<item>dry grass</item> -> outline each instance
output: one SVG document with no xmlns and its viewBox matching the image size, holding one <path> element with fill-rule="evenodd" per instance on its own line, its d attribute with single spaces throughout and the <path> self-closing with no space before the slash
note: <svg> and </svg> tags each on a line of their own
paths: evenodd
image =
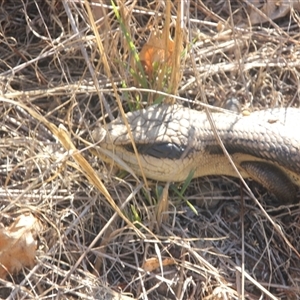
<svg viewBox="0 0 300 300">
<path fill-rule="evenodd" d="M 270 203 L 270 196 L 254 183 L 250 184 L 266 211 L 281 229 L 282 236 L 268 220 L 260 208 L 242 191 L 238 182 L 224 178 L 194 179 L 184 196 L 195 204 L 198 216 L 174 193 L 170 195 L 169 206 L 161 226 L 157 226 L 156 204 L 158 200 L 154 183 L 148 195 L 143 186 L 129 175 L 119 178 L 111 169 L 89 153 L 82 139 L 89 139 L 90 130 L 96 123 L 118 113 L 118 101 L 127 110 L 134 105 L 137 98 L 146 100 L 150 93 L 138 89 L 121 90 L 122 85 L 131 88 L 135 81 L 129 71 L 133 56 L 111 8 L 106 6 L 103 19 L 98 21 L 98 36 L 87 5 L 72 1 L 1 1 L 0 16 L 1 50 L 0 69 L 1 129 L 0 156 L 1 184 L 1 223 L 8 225 L 20 214 L 31 212 L 42 222 L 44 230 L 40 232 L 36 266 L 0 281 L 0 297 L 10 299 L 116 299 L 130 297 L 144 299 L 298 299 L 300 292 L 300 274 L 299 255 L 300 249 L 299 204 L 275 208 Z M 246 109 L 280 106 L 299 106 L 300 47 L 299 42 L 299 13 L 293 10 L 284 18 L 252 26 L 248 23 L 249 9 L 245 1 L 204 1 L 191 0 L 185 10 L 187 32 L 184 43 L 188 51 L 186 59 L 182 61 L 182 79 L 177 93 L 185 99 L 207 99 L 208 103 L 219 106 L 229 97 L 236 97 Z M 149 35 L 149 28 L 164 25 L 164 6 L 162 1 L 128 1 L 120 10 L 120 14 L 135 46 L 139 51 Z M 162 261 L 171 256 L 177 263 L 148 272 L 141 267 L 148 258 L 158 258 Z M 71 146 L 56 127 L 62 123 L 69 133 L 74 144 L 86 161 L 65 149 Z M 111 197 L 104 197 L 97 188 L 96 176 L 90 169 L 87 175 L 88 163 L 94 167 Z M 202 208 L 199 204 L 203 198 L 221 200 L 215 208 Z M 115 202 L 126 217 L 121 219 L 111 201 Z M 176 9 L 172 3 L 171 14 L 176 16 Z M 139 220 L 134 228 L 131 222 Z M 150 87 L 155 91 L 155 81 Z M 204 192 L 204 185 L 210 187 Z"/>
</svg>

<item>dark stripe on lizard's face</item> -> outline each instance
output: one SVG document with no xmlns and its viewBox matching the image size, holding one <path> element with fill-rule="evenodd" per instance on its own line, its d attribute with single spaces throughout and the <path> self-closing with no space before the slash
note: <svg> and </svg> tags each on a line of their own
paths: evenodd
<svg viewBox="0 0 300 300">
<path fill-rule="evenodd" d="M 173 143 L 163 142 L 158 142 L 160 143 L 144 144 L 140 144 L 136 143 L 136 145 L 138 152 L 142 155 L 147 155 L 160 159 L 174 159 L 172 160 L 180 159 L 183 155 L 184 151 L 185 153 L 186 148 Z M 124 146 L 127 151 L 134 153 L 134 151 L 132 145 L 130 144 L 131 145 L 126 145 Z"/>
</svg>

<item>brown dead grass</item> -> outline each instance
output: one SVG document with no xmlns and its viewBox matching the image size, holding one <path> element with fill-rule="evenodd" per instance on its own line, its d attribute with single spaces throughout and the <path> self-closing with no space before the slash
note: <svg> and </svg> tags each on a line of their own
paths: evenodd
<svg viewBox="0 0 300 300">
<path fill-rule="evenodd" d="M 275 208 L 270 203 L 270 196 L 253 182 L 250 186 L 292 246 L 288 245 L 263 213 L 241 189 L 237 181 L 224 178 L 196 179 L 192 183 L 184 196 L 194 203 L 198 216 L 174 193 L 170 195 L 169 206 L 161 226 L 157 227 L 157 198 L 155 184 L 151 184 L 149 193 L 131 176 L 119 176 L 89 153 L 83 139 L 89 140 L 90 129 L 99 121 L 107 121 L 119 111 L 117 102 L 126 109 L 135 105 L 136 99 L 147 100 L 150 93 L 139 88 L 130 89 L 135 81 L 130 72 L 132 53 L 109 4 L 103 11 L 91 6 L 95 18 L 100 18 L 95 25 L 87 6 L 77 1 L 1 1 L 0 16 L 0 60 L 1 140 L 0 144 L 1 200 L 1 222 L 8 226 L 18 215 L 31 212 L 43 223 L 35 266 L 0 281 L 0 297 L 10 299 L 122 299 L 127 297 L 141 299 L 201 299 L 268 299 L 298 299 L 300 292 L 300 269 L 298 251 L 300 253 L 299 204 Z M 299 42 L 299 12 L 292 10 L 286 17 L 254 26 L 248 23 L 249 9 L 245 1 L 206 1 L 191 1 L 184 11 L 186 31 L 185 44 L 187 55 L 182 61 L 182 79 L 177 91 L 182 98 L 200 101 L 204 96 L 209 104 L 221 106 L 226 99 L 236 97 L 244 108 L 251 109 L 280 106 L 299 106 L 300 47 Z M 139 1 L 120 6 L 120 15 L 138 51 L 146 41 L 152 27 L 164 25 L 164 7 L 162 1 Z M 83 164 L 60 143 L 62 137 L 53 129 L 60 124 L 64 125 L 74 144 L 87 161 Z M 124 215 L 123 220 L 108 199 L 102 195 L 93 183 L 97 175 L 85 173 L 88 164 L 92 165 L 115 203 Z M 157 258 L 161 263 L 170 256 L 177 263 L 145 273 L 142 267 L 149 258 Z M 197 200 L 221 199 L 215 208 L 202 208 Z M 171 14 L 176 17 L 176 6 L 172 3 Z M 133 228 L 131 222 L 141 219 Z M 96 35 L 94 29 L 96 24 L 99 29 Z M 150 86 L 155 92 L 155 82 Z"/>
</svg>

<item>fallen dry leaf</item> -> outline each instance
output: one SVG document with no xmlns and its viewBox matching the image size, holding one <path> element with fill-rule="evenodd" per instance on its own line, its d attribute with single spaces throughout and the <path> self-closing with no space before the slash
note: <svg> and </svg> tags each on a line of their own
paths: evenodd
<svg viewBox="0 0 300 300">
<path fill-rule="evenodd" d="M 157 31 L 153 31 L 150 36 L 148 41 L 144 45 L 141 50 L 140 55 L 140 60 L 144 66 L 145 72 L 149 77 L 149 78 L 153 78 L 154 66 L 157 65 L 159 70 L 159 66 L 163 66 L 165 64 L 171 67 L 171 62 L 172 54 L 174 50 L 174 42 L 171 38 L 168 30 L 164 30 L 163 32 Z M 167 43 L 166 41 L 167 38 Z"/>
<path fill-rule="evenodd" d="M 31 215 L 22 215 L 18 217 L 12 225 L 6 228 L 2 227 L 0 230 L 0 278 L 4 279 L 8 274 L 15 273 L 19 272 L 23 267 L 29 267 L 33 266 L 35 258 L 37 243 L 35 237 L 37 233 L 40 229 L 40 223 L 34 216 L 30 214 Z"/>
<path fill-rule="evenodd" d="M 145 261 L 142 267 L 145 271 L 151 272 L 156 269 L 160 266 L 159 259 L 155 257 L 154 257 Z M 162 260 L 162 266 L 167 266 L 176 264 L 176 263 L 175 259 L 171 258 L 166 258 Z"/>
</svg>

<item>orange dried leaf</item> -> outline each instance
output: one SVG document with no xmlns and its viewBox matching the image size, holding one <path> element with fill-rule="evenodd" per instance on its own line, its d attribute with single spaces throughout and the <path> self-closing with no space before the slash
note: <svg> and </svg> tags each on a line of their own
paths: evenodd
<svg viewBox="0 0 300 300">
<path fill-rule="evenodd" d="M 8 273 L 16 273 L 20 271 L 23 267 L 31 267 L 34 263 L 35 256 L 36 252 L 37 243 L 35 237 L 40 227 L 39 221 L 31 215 L 22 215 L 16 219 L 14 223 L 9 227 L 0 229 L 0 278 L 4 279 Z"/>
<path fill-rule="evenodd" d="M 151 34 L 147 43 L 145 43 L 140 53 L 140 59 L 144 66 L 146 72 L 148 76 L 152 76 L 153 72 L 153 68 L 154 64 L 163 65 L 165 62 L 169 66 L 171 66 L 171 62 L 172 54 L 174 50 L 174 42 L 171 38 L 168 31 L 164 31 L 163 33 L 153 31 Z M 167 38 L 167 43 L 165 42 Z"/>
<path fill-rule="evenodd" d="M 142 268 L 146 271 L 150 272 L 156 269 L 160 266 L 158 258 L 151 258 L 147 260 L 144 263 Z M 176 263 L 175 259 L 171 258 L 164 258 L 162 262 L 162 266 L 166 266 L 171 265 L 177 264 Z"/>
</svg>

